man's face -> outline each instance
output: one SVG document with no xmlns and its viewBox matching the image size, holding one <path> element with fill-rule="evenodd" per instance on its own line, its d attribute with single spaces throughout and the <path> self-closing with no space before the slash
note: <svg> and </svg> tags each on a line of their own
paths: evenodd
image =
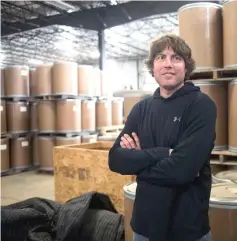
<svg viewBox="0 0 237 241">
<path fill-rule="evenodd" d="M 176 89 L 176 88 L 184 83 L 184 78 L 186 73 L 185 64 L 184 60 L 174 52 L 172 48 L 165 48 L 162 52 L 158 54 L 154 60 L 153 65 L 153 71 L 154 77 L 156 81 L 160 86 L 160 87 L 170 91 Z"/>
</svg>

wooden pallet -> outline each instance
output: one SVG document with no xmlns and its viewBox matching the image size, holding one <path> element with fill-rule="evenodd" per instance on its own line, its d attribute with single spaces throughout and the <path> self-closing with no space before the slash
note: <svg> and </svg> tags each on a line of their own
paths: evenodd
<svg viewBox="0 0 237 241">
<path fill-rule="evenodd" d="M 237 153 L 228 151 L 229 150 L 224 150 L 226 151 L 213 151 L 211 155 L 211 164 L 224 165 L 226 165 L 237 166 Z"/>
<path fill-rule="evenodd" d="M 28 171 L 32 171 L 37 169 L 37 167 L 35 166 L 31 166 L 29 167 L 28 167 L 20 169 L 13 169 L 13 168 L 5 172 L 3 172 L 1 173 L 1 177 L 13 175 Z"/>
<path fill-rule="evenodd" d="M 46 170 L 38 168 L 37 171 L 37 173 L 41 174 L 54 175 L 54 170 Z"/>
<path fill-rule="evenodd" d="M 124 125 L 116 125 L 114 126 L 106 127 L 102 127 L 98 128 L 98 130 L 99 134 L 103 136 L 111 134 L 115 134 L 116 136 L 117 132 L 119 134 L 122 130 L 124 127 Z"/>
<path fill-rule="evenodd" d="M 81 99 L 80 96 L 68 95 L 48 95 L 46 96 L 35 96 L 34 99 L 37 100 L 54 100 L 69 99 Z"/>
<path fill-rule="evenodd" d="M 17 102 L 21 101 L 22 102 L 29 102 L 31 99 L 30 95 L 29 97 L 7 97 L 3 96 L 5 97 L 1 97 L 1 100 L 10 101 Z"/>
<path fill-rule="evenodd" d="M 195 70 L 190 77 L 189 80 L 208 80 L 225 81 L 230 81 L 236 78 L 237 78 L 237 68 L 224 68 L 222 69 L 204 70 Z"/>
</svg>

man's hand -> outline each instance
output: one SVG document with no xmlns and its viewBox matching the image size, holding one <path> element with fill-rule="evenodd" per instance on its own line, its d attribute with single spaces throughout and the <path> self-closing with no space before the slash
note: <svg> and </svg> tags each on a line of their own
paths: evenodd
<svg viewBox="0 0 237 241">
<path fill-rule="evenodd" d="M 135 148 L 136 149 L 141 149 L 140 142 L 138 136 L 133 131 L 132 136 L 134 138 L 131 138 L 128 134 L 124 134 L 121 138 L 120 146 L 123 148 L 131 149 Z"/>
</svg>

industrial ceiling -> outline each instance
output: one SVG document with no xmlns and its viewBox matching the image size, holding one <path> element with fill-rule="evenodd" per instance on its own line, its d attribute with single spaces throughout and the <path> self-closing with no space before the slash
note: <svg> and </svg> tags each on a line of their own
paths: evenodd
<svg viewBox="0 0 237 241">
<path fill-rule="evenodd" d="M 1 61 L 2 65 L 16 64 L 24 64 L 32 66 L 47 62 L 53 62 L 57 60 L 67 60 L 85 64 L 96 64 L 99 58 L 98 43 L 98 31 L 105 30 L 105 42 L 106 58 L 121 59 L 125 60 L 142 58 L 146 57 L 149 41 L 159 35 L 166 33 L 178 33 L 178 23 L 176 11 L 180 7 L 189 2 L 185 1 L 117 1 L 113 0 L 111 1 L 1 1 Z"/>
</svg>

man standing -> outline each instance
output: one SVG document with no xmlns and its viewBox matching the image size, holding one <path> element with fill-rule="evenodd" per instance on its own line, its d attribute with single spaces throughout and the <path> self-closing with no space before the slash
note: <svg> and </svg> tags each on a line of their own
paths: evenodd
<svg viewBox="0 0 237 241">
<path fill-rule="evenodd" d="M 167 35 L 152 42 L 146 64 L 148 69 L 159 85 L 153 95 L 141 101 L 134 106 L 129 115 L 124 128 L 115 142 L 109 153 L 109 166 L 112 171 L 125 175 L 137 175 L 137 187 L 131 224 L 134 234 L 134 241 L 211 241 L 208 213 L 211 184 L 210 155 L 214 146 L 215 136 L 215 125 L 217 113 L 215 104 L 209 97 L 201 92 L 199 87 L 190 82 L 185 82 L 195 67 L 190 48 L 180 37 L 173 35 Z"/>
</svg>

